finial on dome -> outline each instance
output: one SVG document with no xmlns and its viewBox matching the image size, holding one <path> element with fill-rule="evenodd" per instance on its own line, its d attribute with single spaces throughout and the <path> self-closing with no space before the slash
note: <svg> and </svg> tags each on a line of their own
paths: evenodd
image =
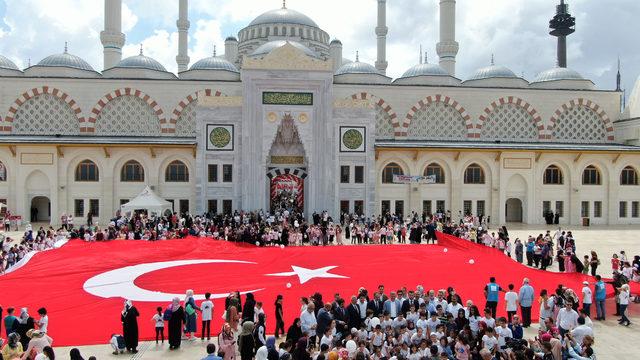
<svg viewBox="0 0 640 360">
<path fill-rule="evenodd" d="M 494 54 L 492 52 L 491 57 L 491 66 L 494 66 L 495 64 Z"/>
<path fill-rule="evenodd" d="M 65 54 L 68 53 L 68 43 L 69 42 L 65 41 L 64 52 Z"/>
<path fill-rule="evenodd" d="M 215 57 L 217 56 L 216 52 L 217 53 L 216 45 L 214 43 L 213 50 L 213 56 Z"/>
<path fill-rule="evenodd" d="M 141 42 L 140 47 L 140 54 L 138 55 L 143 56 L 143 45 Z"/>
<path fill-rule="evenodd" d="M 359 51 L 356 51 L 356 62 L 359 62 Z"/>
</svg>

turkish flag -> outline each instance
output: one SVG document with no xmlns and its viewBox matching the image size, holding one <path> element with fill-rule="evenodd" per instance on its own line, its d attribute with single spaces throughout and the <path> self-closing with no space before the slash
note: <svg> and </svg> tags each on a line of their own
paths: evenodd
<svg viewBox="0 0 640 360">
<path fill-rule="evenodd" d="M 329 302 L 337 292 L 346 300 L 362 286 L 373 292 L 382 283 L 388 292 L 405 286 L 413 290 L 420 284 L 426 289 L 443 289 L 453 285 L 464 301 L 471 298 L 481 309 L 484 305 L 483 287 L 493 275 L 504 289 L 510 283 L 520 286 L 524 277 L 530 278 L 537 294 L 543 287 L 551 291 L 560 283 L 579 291 L 584 279 L 594 280 L 581 274 L 559 274 L 531 269 L 517 263 L 495 250 L 441 234 L 440 245 L 404 245 L 262 248 L 203 238 L 192 238 L 154 242 L 138 241 L 121 241 L 90 243 L 74 240 L 61 248 L 36 254 L 28 264 L 16 271 L 0 277 L 0 302 L 3 307 L 27 307 L 34 318 L 39 307 L 46 307 L 49 314 L 49 332 L 58 346 L 100 344 L 108 341 L 112 333 L 121 333 L 120 313 L 125 299 L 131 299 L 140 312 L 139 324 L 141 339 L 153 339 L 155 326 L 151 320 L 157 306 L 166 307 L 174 295 L 183 300 L 186 289 L 193 289 L 198 296 L 208 292 L 214 294 L 213 330 L 217 334 L 221 328 L 225 294 L 232 291 L 253 292 L 257 300 L 264 303 L 268 333 L 273 332 L 275 327 L 274 302 L 278 294 L 283 294 L 286 328 L 300 313 L 299 298 L 319 291 Z M 504 314 L 504 302 L 501 298 L 498 313 Z M 534 301 L 533 318 L 537 319 L 538 305 Z"/>
</svg>

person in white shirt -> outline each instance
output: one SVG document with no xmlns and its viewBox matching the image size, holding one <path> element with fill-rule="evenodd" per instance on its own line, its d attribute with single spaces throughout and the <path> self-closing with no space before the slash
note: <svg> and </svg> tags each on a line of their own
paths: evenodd
<svg viewBox="0 0 640 360">
<path fill-rule="evenodd" d="M 494 329 L 489 327 L 488 329 L 487 327 L 485 334 L 482 338 L 482 347 L 492 353 L 496 353 L 498 349 L 498 339 L 496 339 Z"/>
<path fill-rule="evenodd" d="M 590 309 L 592 302 L 592 291 L 590 287 L 589 286 L 589 282 L 584 280 L 583 285 L 584 285 L 582 289 L 583 301 L 582 299 L 583 307 L 583 311 L 590 316 Z"/>
<path fill-rule="evenodd" d="M 626 311 L 629 303 L 630 295 L 630 288 L 628 284 L 623 284 L 619 290 L 619 301 L 621 318 L 618 324 L 628 326 L 631 324 L 626 314 Z"/>
<path fill-rule="evenodd" d="M 37 311 L 40 316 L 40 317 L 37 322 L 38 328 L 41 332 L 46 334 L 48 329 L 48 318 L 47 311 L 45 308 L 41 308 Z"/>
<path fill-rule="evenodd" d="M 511 329 L 507 325 L 507 320 L 503 317 L 498 319 L 498 325 L 495 330 L 496 334 L 498 337 L 498 351 L 502 353 L 506 351 L 502 347 L 506 345 L 506 338 L 514 338 Z"/>
<path fill-rule="evenodd" d="M 565 301 L 565 305 L 564 308 L 560 309 L 557 316 L 556 323 L 559 329 L 560 333 L 563 338 L 566 333 L 574 329 L 577 325 L 578 314 L 572 307 L 573 304 L 569 301 Z"/>
<path fill-rule="evenodd" d="M 454 295 L 451 299 L 452 302 L 447 305 L 446 308 L 446 312 L 451 314 L 455 317 L 457 316 L 458 312 L 460 309 L 464 309 L 462 305 L 457 302 L 457 297 L 455 296 Z"/>
<path fill-rule="evenodd" d="M 316 334 L 317 320 L 314 312 L 315 306 L 313 302 L 308 303 L 306 311 L 302 312 L 301 316 L 300 316 L 302 332 L 308 334 L 310 343 L 315 344 Z"/>
<path fill-rule="evenodd" d="M 490 328 L 495 329 L 496 323 L 495 318 L 492 317 L 492 313 L 491 309 L 485 309 L 484 313 L 486 314 L 484 315 L 486 316 L 482 317 L 480 321 L 484 321 L 488 328 Z"/>
<path fill-rule="evenodd" d="M 202 331 L 201 340 L 204 340 L 205 334 L 205 330 L 207 335 L 207 339 L 210 340 L 210 328 L 213 312 L 213 308 L 214 306 L 212 301 L 210 299 L 211 295 L 208 291 L 205 295 L 205 300 L 202 302 L 200 307 L 201 309 Z"/>
<path fill-rule="evenodd" d="M 256 306 L 254 308 L 254 323 L 256 323 L 258 322 L 259 314 L 264 314 L 263 303 L 261 302 L 256 302 Z"/>
<path fill-rule="evenodd" d="M 589 336 L 594 337 L 594 334 L 592 329 L 585 324 L 585 319 L 581 317 L 580 316 L 577 320 L 578 326 L 571 331 L 571 334 L 573 338 L 576 342 L 577 344 L 582 345 L 583 340 L 585 336 Z"/>
<path fill-rule="evenodd" d="M 163 345 L 164 343 L 164 326 L 165 326 L 164 322 L 163 311 L 162 307 L 156 307 L 157 313 L 153 316 L 151 320 L 153 321 L 155 325 L 155 330 L 156 344 L 157 346 L 160 338 L 162 342 Z"/>
<path fill-rule="evenodd" d="M 432 333 L 436 331 L 437 326 L 441 324 L 441 322 L 437 317 L 437 313 L 435 312 L 431 312 L 431 317 L 427 320 L 426 321 L 427 328 L 429 333 Z"/>
<path fill-rule="evenodd" d="M 504 299 L 506 303 L 506 309 L 508 316 L 508 322 L 511 323 L 513 315 L 517 314 L 518 300 L 518 293 L 513 291 L 514 287 L 514 284 L 509 284 L 508 287 L 509 291 L 505 293 Z"/>
</svg>

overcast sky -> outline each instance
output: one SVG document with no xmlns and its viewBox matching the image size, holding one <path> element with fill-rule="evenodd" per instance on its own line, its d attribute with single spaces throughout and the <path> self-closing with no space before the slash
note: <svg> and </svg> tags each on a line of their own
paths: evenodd
<svg viewBox="0 0 640 360">
<path fill-rule="evenodd" d="M 556 42 L 548 33 L 548 22 L 560 0 L 457 0 L 457 39 L 460 44 L 457 72 L 459 78 L 466 79 L 478 68 L 489 64 L 493 52 L 497 64 L 506 66 L 530 80 L 539 72 L 554 66 Z M 12 59 L 21 67 L 26 67 L 29 60 L 35 64 L 47 55 L 63 52 L 64 41 L 69 41 L 69 52 L 84 58 L 98 70 L 102 69 L 102 47 L 98 38 L 103 26 L 104 0 L 0 0 L 0 53 Z M 640 72 L 640 20 L 640 0 L 569 0 L 571 12 L 577 19 L 577 32 L 569 38 L 568 65 L 593 81 L 602 89 L 614 89 L 617 57 L 621 58 L 624 87 L 630 91 Z M 438 0 L 388 0 L 388 76 L 397 77 L 418 61 L 420 43 L 427 52 L 430 62 L 436 62 L 435 44 L 438 40 Z M 362 61 L 374 64 L 376 53 L 375 35 L 377 0 L 287 0 L 288 7 L 303 12 L 313 19 L 334 38 L 340 39 L 344 45 L 344 56 L 353 59 L 358 49 Z M 170 71 L 176 72 L 177 35 L 175 23 L 178 11 L 178 0 L 123 0 L 123 30 L 127 36 L 127 43 L 123 51 L 125 56 L 136 55 L 142 42 L 146 55 L 156 58 Z M 218 45 L 218 54 L 223 52 L 225 36 L 234 35 L 260 13 L 281 6 L 281 0 L 190 0 L 190 48 L 191 63 L 212 53 L 214 44 Z"/>
</svg>

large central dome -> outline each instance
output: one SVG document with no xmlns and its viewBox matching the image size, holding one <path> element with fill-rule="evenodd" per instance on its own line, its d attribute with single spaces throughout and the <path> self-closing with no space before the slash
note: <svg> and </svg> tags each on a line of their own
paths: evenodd
<svg viewBox="0 0 640 360">
<path fill-rule="evenodd" d="M 312 19 L 305 15 L 297 11 L 290 9 L 284 8 L 273 10 L 264 13 L 260 15 L 251 22 L 249 26 L 261 25 L 266 24 L 295 24 L 308 26 L 317 28 L 318 26 Z"/>
</svg>

